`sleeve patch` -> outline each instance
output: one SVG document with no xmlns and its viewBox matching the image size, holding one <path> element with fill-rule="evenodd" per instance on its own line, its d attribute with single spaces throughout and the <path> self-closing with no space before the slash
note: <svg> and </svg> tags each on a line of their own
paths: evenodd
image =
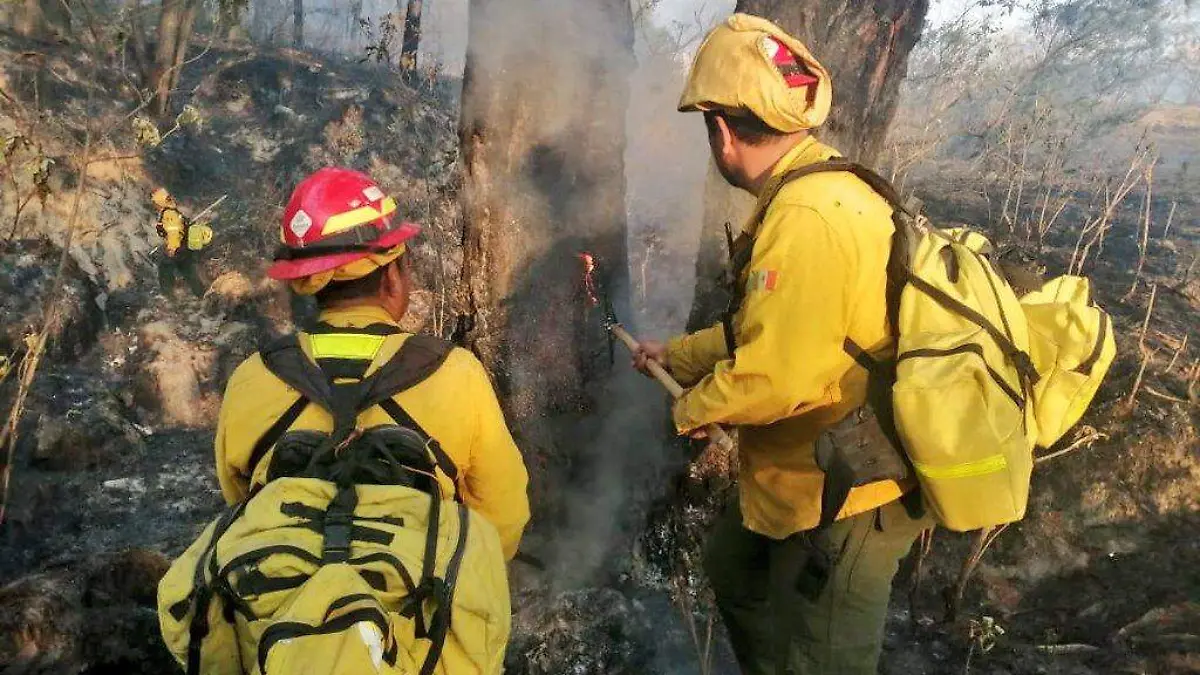
<svg viewBox="0 0 1200 675">
<path fill-rule="evenodd" d="M 778 286 L 779 274 L 777 270 L 758 270 L 750 273 L 747 282 L 747 291 L 752 292 L 757 291 L 768 292 L 772 291 Z"/>
</svg>

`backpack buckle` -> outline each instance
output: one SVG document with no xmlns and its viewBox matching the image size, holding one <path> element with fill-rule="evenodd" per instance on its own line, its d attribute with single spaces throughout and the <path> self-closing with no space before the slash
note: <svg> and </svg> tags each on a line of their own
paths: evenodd
<svg viewBox="0 0 1200 675">
<path fill-rule="evenodd" d="M 357 497 L 353 485 L 339 490 L 325 512 L 323 523 L 323 543 L 322 560 L 323 564 L 346 562 L 349 558 L 350 546 L 353 534 L 353 523 L 354 509 L 357 504 Z"/>
</svg>

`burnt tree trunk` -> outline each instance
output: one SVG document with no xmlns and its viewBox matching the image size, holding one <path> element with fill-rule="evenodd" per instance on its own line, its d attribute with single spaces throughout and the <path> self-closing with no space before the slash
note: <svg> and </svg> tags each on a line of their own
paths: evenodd
<svg viewBox="0 0 1200 675">
<path fill-rule="evenodd" d="M 615 295 L 619 312 L 628 288 L 624 171 L 625 121 L 634 34 L 628 0 L 472 0 L 460 130 L 465 175 L 464 290 L 465 313 L 455 337 L 471 348 L 496 377 L 509 420 L 532 469 L 570 457 L 566 420 L 593 407 L 585 388 L 594 382 L 605 339 L 598 315 L 586 304 L 577 252 L 592 251 L 600 261 L 602 279 Z"/>
<path fill-rule="evenodd" d="M 70 16 L 62 0 L 24 0 L 19 8 L 11 10 L 15 13 L 16 19 L 14 27 L 18 33 L 26 37 L 41 39 L 57 38 L 66 39 L 70 37 Z"/>
<path fill-rule="evenodd" d="M 186 57 L 186 52 L 201 0 L 181 0 L 177 2 L 164 2 L 160 15 L 154 58 L 153 72 L 149 80 L 155 91 L 152 107 L 155 114 L 161 116 L 166 115 L 169 109 L 171 93 L 177 87 Z"/>
<path fill-rule="evenodd" d="M 919 40 L 930 1 L 926 0 L 738 0 L 736 11 L 765 17 L 805 43 L 832 75 L 834 104 L 828 121 L 815 135 L 847 156 L 870 166 L 878 159 L 899 99 L 899 87 L 906 74 L 908 57 Z M 752 203 L 722 181 L 713 169 L 706 187 L 706 214 L 696 268 L 697 287 L 689 322 L 691 330 L 711 324 L 725 303 L 716 281 L 725 265 L 723 224 L 729 220 L 737 233 Z"/>
<path fill-rule="evenodd" d="M 412 85 L 416 79 L 417 59 L 421 33 L 421 23 L 423 4 L 422 0 L 408 0 L 407 3 L 400 61 L 401 70 L 405 81 Z"/>
<path fill-rule="evenodd" d="M 303 0 L 293 0 L 293 29 L 292 46 L 297 49 L 302 49 L 304 46 L 304 9 Z"/>
</svg>

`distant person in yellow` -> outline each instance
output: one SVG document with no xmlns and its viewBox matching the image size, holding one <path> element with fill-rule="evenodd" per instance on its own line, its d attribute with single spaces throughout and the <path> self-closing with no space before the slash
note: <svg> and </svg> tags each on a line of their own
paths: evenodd
<svg viewBox="0 0 1200 675">
<path fill-rule="evenodd" d="M 405 243 L 420 232 L 418 226 L 392 219 L 395 203 L 367 176 L 347 169 L 329 168 L 316 172 L 298 186 L 284 214 L 281 249 L 269 276 L 287 281 L 298 295 L 315 296 L 321 310 L 317 327 L 299 334 L 301 347 L 320 364 L 343 372 L 356 362 L 371 369 L 388 360 L 412 336 L 397 327 L 407 310 L 412 286 Z M 490 381 L 481 363 L 468 351 L 455 348 L 429 378 L 394 397 L 395 402 L 427 436 L 436 439 L 457 471 L 456 485 L 467 506 L 486 517 L 497 530 L 507 559 L 515 556 L 529 513 L 526 467 L 507 428 Z M 265 484 L 274 441 L 290 429 L 331 430 L 332 417 L 319 407 L 298 402 L 296 392 L 270 372 L 259 355 L 253 355 L 234 372 L 226 388 L 215 441 L 218 479 L 227 502 L 241 501 L 253 487 Z M 375 406 L 358 417 L 359 428 L 410 422 L 396 419 L 384 406 Z M 362 334 L 368 339 L 333 341 L 314 338 L 314 334 Z"/>
<path fill-rule="evenodd" d="M 885 305 L 886 271 L 893 228 L 889 204 L 851 173 L 817 173 L 781 185 L 782 174 L 840 155 L 811 134 L 828 116 L 833 95 L 830 75 L 803 44 L 766 20 L 737 13 L 707 36 L 694 61 L 679 105 L 680 111 L 702 111 L 715 164 L 729 183 L 758 197 L 760 203 L 735 247 L 733 303 L 722 324 L 663 343 L 647 342 L 634 361 L 641 368 L 653 358 L 691 387 L 672 409 L 678 433 L 690 434 L 710 423 L 738 426 L 740 437 L 739 497 L 712 532 L 704 563 L 743 673 L 759 675 L 868 675 L 876 672 L 893 576 L 920 531 L 929 525 L 913 499 L 901 499 L 916 486 L 910 479 L 877 481 L 852 489 L 835 522 L 819 528 L 824 474 L 818 465 L 816 447 L 832 437 L 857 444 L 888 443 L 872 416 L 861 414 L 867 398 L 867 373 L 846 347 L 851 341 L 875 355 L 891 348 Z"/>
<path fill-rule="evenodd" d="M 175 199 L 165 188 L 158 188 L 152 194 L 151 199 L 158 213 L 156 228 L 158 234 L 163 240 L 162 245 L 166 256 L 159 260 L 159 277 L 161 290 L 165 293 L 173 293 L 181 276 L 191 292 L 198 297 L 203 295 L 207 287 L 199 275 L 200 251 L 211 242 L 213 231 L 207 223 L 193 222 L 181 212 Z"/>
</svg>

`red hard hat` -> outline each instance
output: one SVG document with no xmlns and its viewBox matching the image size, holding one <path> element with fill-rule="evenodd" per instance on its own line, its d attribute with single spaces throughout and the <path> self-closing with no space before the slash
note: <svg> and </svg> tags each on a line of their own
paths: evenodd
<svg viewBox="0 0 1200 675">
<path fill-rule="evenodd" d="M 396 201 L 385 194 L 374 181 L 363 173 L 340 167 L 328 167 L 319 170 L 302 181 L 295 189 L 284 211 L 281 227 L 282 245 L 275 255 L 275 261 L 268 271 L 269 277 L 280 280 L 294 280 L 335 269 L 371 255 L 388 252 L 418 234 L 421 227 L 409 222 L 393 222 L 392 215 L 396 210 Z"/>
</svg>

